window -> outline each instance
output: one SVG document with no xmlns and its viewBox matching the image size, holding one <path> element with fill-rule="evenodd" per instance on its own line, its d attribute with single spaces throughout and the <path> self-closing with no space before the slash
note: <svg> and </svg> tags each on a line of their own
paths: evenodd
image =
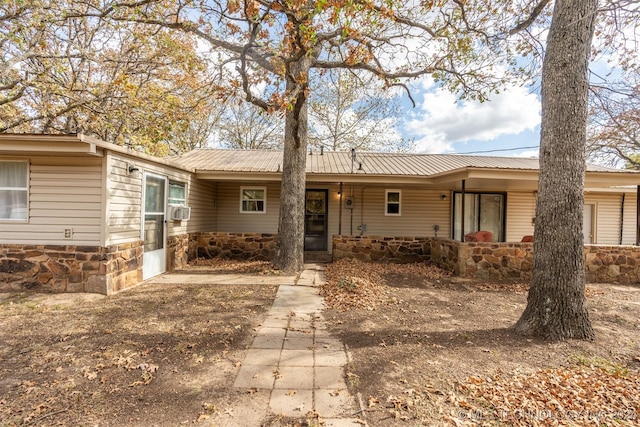
<svg viewBox="0 0 640 427">
<path fill-rule="evenodd" d="M 186 206 L 186 187 L 184 183 L 170 182 L 169 187 L 168 204 L 175 206 Z"/>
<path fill-rule="evenodd" d="M 498 193 L 465 193 L 464 216 L 464 234 L 480 231 L 490 231 L 493 235 L 493 241 L 501 242 L 505 241 L 505 195 Z M 462 240 L 461 232 L 462 222 L 462 193 L 455 193 L 454 198 L 454 217 L 453 238 L 456 240 Z"/>
<path fill-rule="evenodd" d="M 26 161 L 0 161 L 0 220 L 9 220 L 24 221 L 28 219 L 28 179 L 29 163 Z"/>
<path fill-rule="evenodd" d="M 386 198 L 385 216 L 401 216 L 401 209 L 400 207 L 401 203 L 401 190 L 386 190 Z"/>
<path fill-rule="evenodd" d="M 266 187 L 241 187 L 241 198 L 240 213 L 266 213 Z"/>
</svg>

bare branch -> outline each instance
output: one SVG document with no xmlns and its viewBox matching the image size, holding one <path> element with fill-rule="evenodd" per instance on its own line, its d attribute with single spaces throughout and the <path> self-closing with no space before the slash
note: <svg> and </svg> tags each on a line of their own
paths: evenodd
<svg viewBox="0 0 640 427">
<path fill-rule="evenodd" d="M 524 20 L 519 22 L 516 26 L 509 30 L 509 35 L 513 35 L 526 29 L 530 27 L 537 18 L 542 12 L 546 6 L 550 3 L 550 0 L 540 0 L 538 4 L 534 7 L 530 15 Z"/>
</svg>

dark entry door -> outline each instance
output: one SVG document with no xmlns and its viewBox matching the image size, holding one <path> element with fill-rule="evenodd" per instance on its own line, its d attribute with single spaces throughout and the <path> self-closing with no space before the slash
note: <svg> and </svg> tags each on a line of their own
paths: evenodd
<svg viewBox="0 0 640 427">
<path fill-rule="evenodd" d="M 327 202 L 328 190 L 314 190 L 306 189 L 305 206 L 305 236 L 304 251 L 327 251 L 327 226 L 328 222 L 327 213 Z"/>
</svg>

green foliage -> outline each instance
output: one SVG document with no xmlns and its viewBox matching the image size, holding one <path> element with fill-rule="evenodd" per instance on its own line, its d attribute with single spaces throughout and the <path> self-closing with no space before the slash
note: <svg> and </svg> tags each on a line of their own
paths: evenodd
<svg viewBox="0 0 640 427">
<path fill-rule="evenodd" d="M 338 287 L 344 290 L 351 292 L 356 292 L 358 288 L 358 284 L 356 279 L 353 277 L 349 276 L 341 278 L 338 282 Z"/>
</svg>

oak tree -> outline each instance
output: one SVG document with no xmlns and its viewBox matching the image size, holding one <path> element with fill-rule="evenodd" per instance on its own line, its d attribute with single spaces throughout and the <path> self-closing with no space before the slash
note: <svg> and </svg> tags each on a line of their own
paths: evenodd
<svg viewBox="0 0 640 427">
<path fill-rule="evenodd" d="M 304 201 L 309 99 L 315 89 L 312 71 L 347 69 L 376 76 L 387 87 L 406 87 L 403 81 L 429 74 L 444 85 L 467 96 L 482 99 L 487 92 L 501 87 L 505 81 L 522 76 L 513 61 L 507 68 L 501 68 L 510 52 L 501 39 L 490 35 L 487 25 L 494 17 L 496 11 L 481 4 L 456 1 L 423 2 L 348 0 L 180 0 L 176 1 L 147 0 L 139 2 L 117 2 L 95 5 L 90 16 L 122 22 L 142 23 L 155 27 L 182 31 L 196 36 L 214 52 L 225 52 L 225 70 L 235 77 L 217 82 L 219 89 L 244 98 L 269 112 L 281 111 L 285 116 L 283 161 L 277 249 L 273 265 L 285 271 L 300 271 L 303 267 L 304 229 Z"/>
<path fill-rule="evenodd" d="M 89 5 L 71 0 L 64 0 L 54 3 L 43 0 L 29 2 L 3 2 L 0 6 L 0 132 L 68 133 L 79 132 L 92 134 L 110 142 L 129 145 L 139 150 L 161 155 L 178 152 L 192 147 L 194 142 L 185 138 L 196 121 L 206 122 L 211 98 L 207 64 L 197 55 L 193 36 L 133 23 L 115 23 L 86 16 Z"/>
<path fill-rule="evenodd" d="M 598 0 L 556 0 L 547 42 L 542 73 L 542 114 L 539 177 L 534 246 L 534 265 L 527 307 L 516 325 L 517 332 L 540 336 L 550 339 L 593 339 L 594 334 L 585 305 L 585 276 L 583 250 L 582 215 L 584 202 L 585 150 L 589 87 L 588 66 L 598 7 Z"/>
<path fill-rule="evenodd" d="M 626 73 L 624 81 L 619 81 L 612 85 L 600 85 L 592 87 L 588 133 L 587 149 L 589 154 L 593 159 L 615 165 L 622 163 L 625 167 L 633 169 L 640 169 L 640 70 L 633 70 L 633 72 Z"/>
</svg>

